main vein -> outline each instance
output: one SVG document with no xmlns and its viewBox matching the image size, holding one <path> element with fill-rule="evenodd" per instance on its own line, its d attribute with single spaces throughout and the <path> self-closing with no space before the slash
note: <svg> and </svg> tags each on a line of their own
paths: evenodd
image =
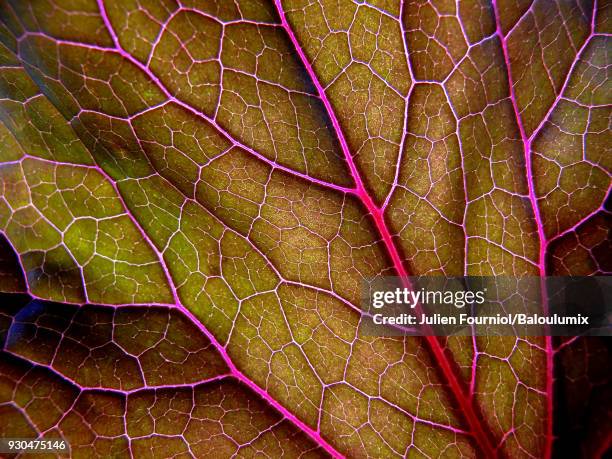
<svg viewBox="0 0 612 459">
<path fill-rule="evenodd" d="M 396 271 L 404 283 L 408 284 L 408 274 L 384 217 L 382 209 L 377 206 L 364 185 L 337 117 L 331 103 L 312 66 L 288 21 L 280 0 L 275 0 L 275 5 L 281 20 L 282 24 L 314 85 L 331 121 L 341 146 L 344 156 L 356 185 L 358 196 L 372 217 Z M 475 407 L 472 400 L 463 384 L 456 374 L 454 362 L 449 359 L 437 337 L 433 336 L 426 336 L 425 339 L 443 377 L 451 391 L 460 408 L 479 449 L 487 457 L 497 457 L 498 455 L 492 442 L 489 428 L 484 422 Z"/>
</svg>

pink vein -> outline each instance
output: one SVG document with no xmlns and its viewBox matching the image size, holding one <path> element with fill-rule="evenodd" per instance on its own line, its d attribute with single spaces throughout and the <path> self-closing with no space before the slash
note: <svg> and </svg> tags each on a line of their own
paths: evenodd
<svg viewBox="0 0 612 459">
<path fill-rule="evenodd" d="M 587 46 L 595 31 L 595 20 L 597 8 L 597 0 L 593 4 L 590 33 L 579 50 L 567 73 L 566 78 L 557 96 L 543 119 L 530 137 L 525 131 L 515 92 L 510 57 L 507 44 L 507 37 L 503 32 L 501 25 L 500 14 L 497 0 L 493 0 L 493 7 L 496 25 L 496 32 L 500 41 L 506 67 L 511 102 L 523 145 L 527 176 L 528 193 L 537 228 L 539 244 L 539 256 L 538 260 L 539 274 L 542 279 L 546 276 L 546 252 L 549 241 L 547 240 L 538 204 L 533 174 L 532 157 L 532 143 L 550 115 L 557 105 L 568 84 L 574 68 Z M 553 434 L 553 379 L 554 352 L 551 336 L 545 336 L 546 362 L 546 386 L 547 402 L 546 439 L 544 457 L 550 458 L 552 454 Z M 541 288 L 544 312 L 548 310 L 546 286 L 542 280 Z"/>
<path fill-rule="evenodd" d="M 240 142 L 236 139 L 214 119 L 178 98 L 173 95 L 159 78 L 145 65 L 133 56 L 122 47 L 109 19 L 102 0 L 97 0 L 101 14 L 111 36 L 115 48 L 113 48 L 82 43 L 75 41 L 54 38 L 54 42 L 71 46 L 82 47 L 93 49 L 103 52 L 116 53 L 134 65 L 146 75 L 158 88 L 164 95 L 168 101 L 176 104 L 215 127 L 215 129 L 233 145 L 239 147 L 267 164 L 274 169 L 280 170 L 289 174 L 311 182 L 343 193 L 352 194 L 356 192 L 354 188 L 347 187 L 333 183 L 327 181 L 295 170 L 277 163 L 247 145 Z M 130 119 L 141 115 L 151 109 L 148 109 L 138 113 L 130 115 Z M 43 35 L 39 33 L 27 32 L 23 35 Z"/>
<path fill-rule="evenodd" d="M 493 5 L 497 32 L 502 48 L 505 63 L 512 106 L 523 144 L 529 199 L 533 212 L 538 234 L 539 249 L 538 262 L 539 274 L 541 278 L 546 277 L 545 260 L 546 247 L 545 242 L 545 234 L 539 210 L 534 186 L 530 143 L 523 126 L 522 119 L 518 108 L 511 69 L 510 60 L 506 39 L 502 32 L 497 0 L 493 0 Z M 552 450 L 553 426 L 553 353 L 551 336 L 545 336 L 546 368 L 546 403 L 547 409 L 546 424 L 545 457 L 550 458 Z M 544 306 L 546 309 L 545 287 L 541 282 L 541 290 Z"/>
<path fill-rule="evenodd" d="M 383 210 L 376 205 L 366 189 L 354 161 L 344 134 L 331 103 L 312 66 L 287 20 L 286 14 L 279 0 L 275 0 L 275 5 L 281 20 L 282 24 L 312 81 L 325 107 L 336 133 L 357 188 L 357 194 L 371 215 L 382 238 L 387 251 L 399 276 L 407 283 L 408 272 L 405 268 L 401 257 L 385 221 Z M 490 439 L 488 428 L 484 425 L 476 411 L 468 394 L 456 374 L 437 337 L 433 336 L 426 336 L 425 338 L 441 371 L 458 403 L 469 426 L 470 430 L 482 452 L 488 457 L 493 457 L 497 455 Z"/>
<path fill-rule="evenodd" d="M 197 319 L 192 312 L 182 305 L 172 278 L 163 258 L 163 254 L 158 250 L 144 230 L 136 220 L 132 217 L 128 207 L 112 180 L 107 176 L 125 207 L 128 214 L 144 239 L 156 253 L 171 289 L 177 308 L 196 325 L 201 332 L 208 338 L 218 351 L 229 368 L 232 375 L 252 390 L 273 407 L 284 417 L 305 433 L 317 444 L 328 452 L 332 456 L 338 458 L 344 457 L 338 452 L 322 437 L 320 433 L 306 424 L 290 411 L 267 393 L 264 389 L 259 386 L 238 369 L 233 362 L 226 349 L 206 327 Z M 103 0 L 97 0 L 101 15 L 108 30 L 118 50 L 121 50 L 118 39 L 107 15 Z"/>
</svg>

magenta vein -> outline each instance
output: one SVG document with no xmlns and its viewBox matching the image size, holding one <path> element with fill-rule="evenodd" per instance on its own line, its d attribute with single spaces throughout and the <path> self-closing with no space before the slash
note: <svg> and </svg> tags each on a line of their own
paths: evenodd
<svg viewBox="0 0 612 459">
<path fill-rule="evenodd" d="M 132 119 L 169 102 L 174 103 L 184 109 L 215 127 L 220 134 L 224 137 L 233 145 L 239 147 L 270 166 L 271 168 L 279 170 L 291 175 L 326 188 L 332 189 L 345 194 L 357 194 L 357 189 L 340 185 L 318 178 L 277 163 L 245 144 L 239 141 L 235 138 L 214 119 L 178 98 L 173 95 L 159 78 L 147 67 L 122 48 L 114 32 L 110 32 L 115 46 L 114 48 L 81 43 L 69 40 L 59 39 L 53 39 L 56 43 L 65 45 L 86 48 L 108 53 L 114 53 L 119 55 L 134 65 L 146 75 L 158 88 L 163 93 L 167 100 L 165 103 L 159 104 L 148 108 L 134 115 L 128 115 L 128 119 Z M 42 36 L 47 37 L 46 35 L 34 32 L 27 32 L 25 36 Z M 106 17 L 104 22 L 108 26 L 112 26 Z M 100 5 L 103 0 L 97 0 Z"/>
<path fill-rule="evenodd" d="M 539 249 L 538 266 L 541 279 L 541 291 L 544 313 L 548 310 L 546 287 L 544 281 L 546 274 L 546 253 L 549 241 L 547 239 L 537 200 L 533 172 L 532 143 L 557 105 L 570 80 L 574 68 L 595 32 L 595 20 L 597 8 L 597 0 L 594 1 L 591 22 L 591 30 L 577 54 L 569 69 L 565 80 L 559 93 L 539 125 L 529 137 L 526 133 L 518 105 L 513 79 L 510 55 L 507 44 L 508 36 L 503 33 L 499 11 L 498 0 L 493 0 L 493 8 L 496 25 L 496 32 L 500 41 L 505 63 L 510 95 L 510 99 L 523 144 L 524 156 L 527 177 L 528 195 L 534 216 L 538 234 Z M 546 390 L 547 398 L 546 439 L 544 456 L 549 459 L 552 453 L 553 431 L 553 378 L 554 352 L 551 336 L 545 336 L 546 370 Z"/>
<path fill-rule="evenodd" d="M 292 28 L 289 24 L 284 10 L 280 0 L 275 0 L 275 5 L 283 26 L 313 83 L 325 107 L 336 133 L 357 188 L 357 194 L 370 214 L 383 241 L 384 245 L 396 271 L 403 281 L 405 285 L 409 286 L 408 273 L 384 218 L 383 211 L 374 202 L 364 185 L 357 167 L 353 159 L 351 152 L 332 105 L 309 60 L 302 48 Z M 493 457 L 497 455 L 490 439 L 490 431 L 476 411 L 471 399 L 465 392 L 462 383 L 457 376 L 454 368 L 437 338 L 433 336 L 426 336 L 425 339 L 442 374 L 458 403 L 469 426 L 477 445 L 487 457 Z"/>
</svg>

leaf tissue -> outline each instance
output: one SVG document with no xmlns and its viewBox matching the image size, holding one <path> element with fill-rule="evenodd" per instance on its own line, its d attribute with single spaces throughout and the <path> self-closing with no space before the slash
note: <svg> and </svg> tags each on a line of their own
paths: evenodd
<svg viewBox="0 0 612 459">
<path fill-rule="evenodd" d="M 612 273 L 610 193 L 612 169 L 610 54 L 612 2 L 601 0 L 0 0 L 0 292 L 0 438 L 66 438 L 72 457 L 460 458 L 601 457 L 612 443 L 611 347 L 604 337 L 373 337 L 360 334 L 362 282 L 377 276 L 586 276 Z"/>
</svg>

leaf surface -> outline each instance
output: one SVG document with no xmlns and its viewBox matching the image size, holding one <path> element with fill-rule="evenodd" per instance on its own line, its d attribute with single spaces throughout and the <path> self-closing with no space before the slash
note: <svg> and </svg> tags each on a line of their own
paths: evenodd
<svg viewBox="0 0 612 459">
<path fill-rule="evenodd" d="M 541 338 L 374 338 L 359 335 L 361 281 L 381 275 L 589 275 L 610 273 L 610 157 L 609 8 L 606 1 L 373 1 L 369 2 L 109 0 L 15 1 L 0 1 L 0 230 L 1 290 L 21 294 L 4 306 L 1 408 L 9 422 L 1 436 L 66 435 L 76 454 L 165 457 L 172 454 L 191 456 L 364 457 L 550 457 L 555 433 L 585 428 L 556 424 L 553 378 L 568 382 L 556 391 L 569 399 L 579 378 L 594 382 L 593 391 L 566 409 L 602 426 L 577 452 L 603 452 L 609 443 L 610 411 L 586 415 L 592 403 L 610 398 L 606 377 L 567 362 L 605 359 L 608 350 L 594 341 Z"/>
</svg>

